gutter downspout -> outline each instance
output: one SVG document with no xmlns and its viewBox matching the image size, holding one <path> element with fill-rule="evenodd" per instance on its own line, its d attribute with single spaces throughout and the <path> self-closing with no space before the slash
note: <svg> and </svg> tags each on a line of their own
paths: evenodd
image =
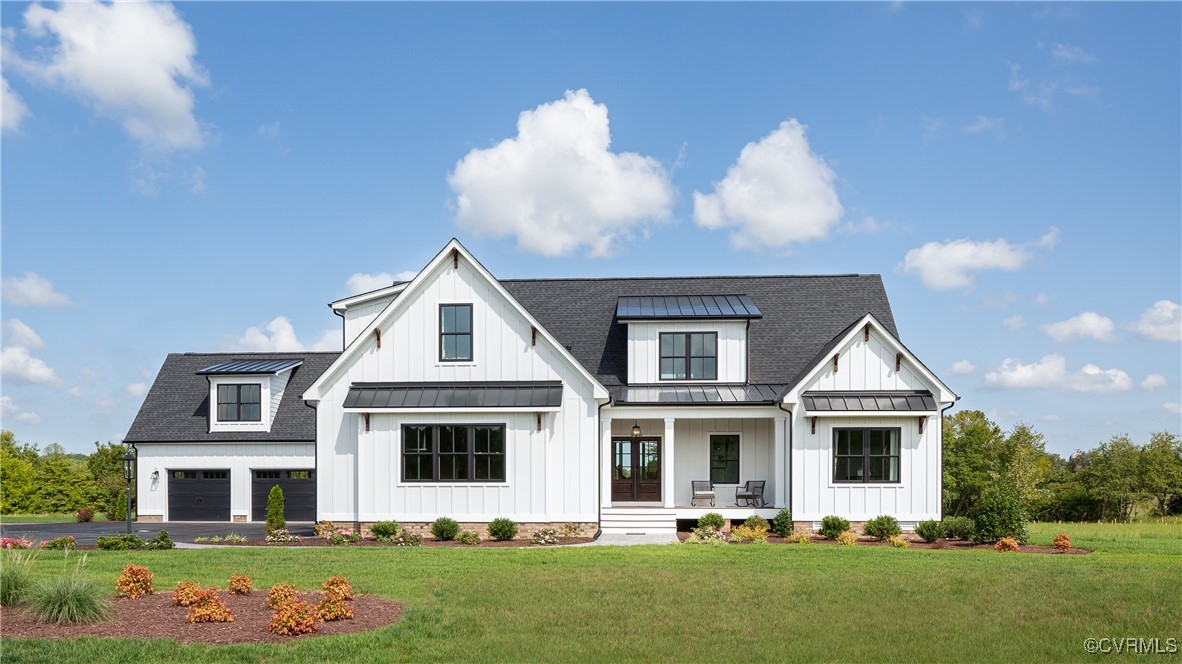
<svg viewBox="0 0 1182 664">
<path fill-rule="evenodd" d="M 346 334 L 345 329 L 345 317 L 344 313 L 333 308 L 331 304 L 329 304 L 330 308 L 335 315 L 339 316 L 342 320 L 341 337 L 342 335 L 342 353 L 345 348 L 347 344 Z"/>
<path fill-rule="evenodd" d="M 791 409 L 784 407 L 783 401 L 777 401 L 777 407 L 781 410 L 788 413 L 789 418 L 787 425 L 787 438 L 786 442 L 787 448 L 785 452 L 788 466 L 791 467 L 791 461 L 793 430 L 793 414 Z M 790 472 L 785 472 L 785 491 L 787 507 L 792 512 Z"/>
<path fill-rule="evenodd" d="M 949 404 L 944 408 L 940 410 L 940 427 L 941 439 L 939 442 L 941 448 L 940 463 L 940 472 L 938 477 L 939 489 L 939 513 L 941 522 L 944 516 L 943 507 L 943 481 L 944 459 L 944 450 L 942 437 L 943 435 L 943 423 L 944 413 L 956 405 L 960 398 L 958 395 L 955 400 Z"/>
<path fill-rule="evenodd" d="M 601 533 L 602 513 L 602 478 L 604 471 L 602 464 L 602 452 L 599 450 L 597 465 L 598 469 L 597 478 L 597 513 L 598 517 L 597 530 L 595 537 L 597 539 Z M 597 446 L 602 443 L 603 424 L 602 419 L 602 408 L 612 405 L 614 400 L 610 393 L 608 399 L 605 403 L 599 405 L 597 411 L 597 429 L 598 433 Z"/>
</svg>

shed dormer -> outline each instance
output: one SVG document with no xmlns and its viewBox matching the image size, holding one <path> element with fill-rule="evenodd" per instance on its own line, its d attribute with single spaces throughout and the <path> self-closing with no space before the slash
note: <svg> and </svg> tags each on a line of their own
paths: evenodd
<svg viewBox="0 0 1182 664">
<path fill-rule="evenodd" d="M 304 362 L 302 358 L 283 359 L 238 359 L 226 361 L 198 371 L 198 375 L 205 375 L 209 383 L 209 432 L 247 431 L 252 432 L 269 432 L 293 370 Z"/>
<path fill-rule="evenodd" d="M 617 298 L 616 319 L 628 327 L 628 384 L 711 383 L 745 383 L 747 379 L 747 332 L 750 320 L 763 317 L 758 308 L 746 294 L 693 294 L 673 296 L 628 296 Z"/>
</svg>

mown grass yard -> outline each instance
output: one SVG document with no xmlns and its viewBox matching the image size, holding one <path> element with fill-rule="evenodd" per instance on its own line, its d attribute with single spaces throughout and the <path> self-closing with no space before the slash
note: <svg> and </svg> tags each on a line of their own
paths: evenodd
<svg viewBox="0 0 1182 664">
<path fill-rule="evenodd" d="M 67 514 L 23 514 L 3 515 L 0 519 L 4 524 L 65 523 L 72 523 L 76 521 L 76 516 L 72 513 Z M 98 522 L 103 522 L 107 521 L 106 517 L 100 513 L 96 513 L 92 520 Z"/>
<path fill-rule="evenodd" d="M 2 639 L 3 662 L 72 662 L 505 661 L 838 661 L 1076 661 L 1087 658 L 1083 642 L 1090 637 L 1179 638 L 1182 621 L 1182 526 L 1177 524 L 1101 525 L 1034 524 L 1034 543 L 1049 543 L 1056 532 L 1069 532 L 1075 545 L 1098 550 L 1092 555 L 999 554 L 992 551 L 943 551 L 819 545 L 672 546 L 505 549 L 371 548 L 233 549 L 90 553 L 86 573 L 110 586 L 127 561 L 150 566 L 160 591 L 185 578 L 223 587 L 232 572 L 252 575 L 258 588 L 285 581 L 310 590 L 330 575 L 347 575 L 356 590 L 401 601 L 409 607 L 400 623 L 371 633 L 303 640 L 283 645 L 181 646 L 169 641 L 90 639 L 59 641 Z M 59 573 L 77 557 L 42 551 L 34 571 L 41 577 Z"/>
</svg>

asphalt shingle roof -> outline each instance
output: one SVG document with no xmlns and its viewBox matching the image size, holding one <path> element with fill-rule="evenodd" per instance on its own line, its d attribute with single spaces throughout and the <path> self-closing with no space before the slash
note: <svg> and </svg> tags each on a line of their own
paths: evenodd
<svg viewBox="0 0 1182 664">
<path fill-rule="evenodd" d="M 304 404 L 302 394 L 333 362 L 340 353 L 302 352 L 298 353 L 200 353 L 168 354 L 124 441 L 131 443 L 160 442 L 273 441 L 295 442 L 316 440 L 316 410 Z M 208 432 L 209 388 L 207 378 L 197 372 L 219 363 L 237 359 L 262 360 L 303 359 L 303 363 L 293 370 L 269 432 Z"/>
</svg>

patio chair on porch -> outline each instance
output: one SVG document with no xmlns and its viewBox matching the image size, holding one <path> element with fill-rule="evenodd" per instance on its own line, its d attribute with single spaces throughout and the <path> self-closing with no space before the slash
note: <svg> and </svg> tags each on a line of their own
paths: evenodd
<svg viewBox="0 0 1182 664">
<path fill-rule="evenodd" d="M 748 480 L 743 487 L 735 491 L 736 505 L 745 500 L 746 506 L 764 507 L 766 503 L 763 497 L 765 482 L 764 480 Z"/>
<path fill-rule="evenodd" d="M 709 500 L 711 506 L 715 506 L 715 492 L 711 481 L 703 480 L 694 480 L 692 483 L 692 490 L 691 507 L 696 500 Z"/>
</svg>

